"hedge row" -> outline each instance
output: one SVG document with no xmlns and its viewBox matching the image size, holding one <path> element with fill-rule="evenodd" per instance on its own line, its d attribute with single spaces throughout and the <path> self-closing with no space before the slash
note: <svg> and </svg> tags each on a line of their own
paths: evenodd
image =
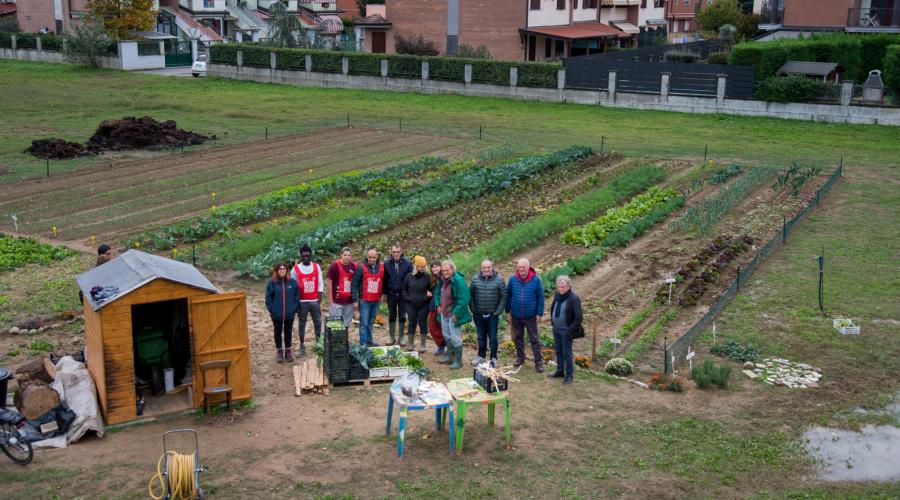
<svg viewBox="0 0 900 500">
<path fill-rule="evenodd" d="M 472 64 L 472 82 L 500 85 L 510 85 L 510 67 L 518 67 L 518 85 L 525 87 L 555 88 L 557 84 L 557 73 L 561 65 L 550 63 L 510 62 L 452 57 L 431 57 L 396 54 L 378 54 L 297 49 L 274 48 L 259 44 L 216 44 L 211 49 L 211 62 L 216 64 L 237 65 L 237 49 L 242 50 L 242 61 L 244 65 L 251 66 L 269 67 L 269 52 L 276 52 L 276 69 L 305 70 L 305 55 L 311 55 L 313 70 L 317 72 L 342 73 L 342 57 L 348 57 L 349 73 L 355 75 L 381 76 L 381 59 L 388 59 L 388 76 L 406 78 L 420 78 L 422 61 L 429 62 L 429 78 L 434 80 L 465 81 L 465 64 Z"/>
<path fill-rule="evenodd" d="M 894 94 L 896 102 L 900 102 L 900 44 L 888 46 L 884 60 L 884 81 L 889 90 Z"/>
<path fill-rule="evenodd" d="M 838 33 L 813 35 L 809 38 L 784 39 L 767 42 L 747 42 L 738 44 L 732 47 L 728 62 L 733 65 L 754 65 L 756 80 L 763 80 L 774 75 L 781 66 L 788 61 L 836 62 L 843 68 L 843 78 L 862 84 L 867 77 L 870 70 L 883 68 L 885 54 L 889 45 L 900 44 L 900 34 L 889 33 L 867 34 L 850 34 Z"/>
</svg>

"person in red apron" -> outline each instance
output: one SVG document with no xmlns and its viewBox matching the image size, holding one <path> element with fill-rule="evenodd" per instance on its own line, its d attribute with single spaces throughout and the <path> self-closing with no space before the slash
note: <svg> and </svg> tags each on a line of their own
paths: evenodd
<svg viewBox="0 0 900 500">
<path fill-rule="evenodd" d="M 360 323 L 359 336 L 360 345 L 377 346 L 373 341 L 372 328 L 380 305 L 384 287 L 384 265 L 380 260 L 376 248 L 371 248 L 367 251 L 366 259 L 359 264 L 354 275 L 352 286 L 353 300 L 359 304 Z"/>
<path fill-rule="evenodd" d="M 437 314 L 436 307 L 433 301 L 429 299 L 429 313 L 427 319 L 428 330 L 435 342 L 437 348 L 433 354 L 439 356 L 445 354 L 446 348 L 445 341 L 443 337 L 441 324 Z M 437 285 L 441 270 L 440 260 L 436 259 L 432 261 L 430 281 L 431 298 Z"/>
<path fill-rule="evenodd" d="M 328 311 L 329 318 L 342 318 L 345 326 L 349 328 L 354 314 L 354 302 L 352 296 L 352 282 L 357 266 L 352 260 L 352 251 L 347 246 L 341 250 L 341 257 L 332 263 L 328 270 L 328 276 L 330 287 L 330 303 Z"/>
<path fill-rule="evenodd" d="M 300 262 L 295 264 L 291 272 L 291 277 L 296 280 L 299 286 L 299 298 L 298 318 L 300 346 L 299 347 L 299 356 L 305 356 L 305 337 L 307 316 L 312 316 L 315 337 L 317 341 L 321 333 L 321 303 L 324 298 L 325 286 L 320 266 L 311 260 L 313 250 L 306 244 L 300 249 Z"/>
</svg>

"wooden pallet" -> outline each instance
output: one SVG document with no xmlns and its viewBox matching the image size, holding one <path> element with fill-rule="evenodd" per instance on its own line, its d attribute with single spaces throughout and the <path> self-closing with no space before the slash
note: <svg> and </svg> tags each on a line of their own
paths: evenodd
<svg viewBox="0 0 900 500">
<path fill-rule="evenodd" d="M 293 373 L 295 388 L 295 396 L 300 396 L 303 394 L 323 394 L 328 395 L 331 386 L 325 373 L 324 366 L 318 366 L 315 358 L 307 359 L 303 364 L 293 365 Z"/>
<path fill-rule="evenodd" d="M 396 377 L 378 377 L 376 378 L 360 379 L 354 380 L 350 380 L 346 382 L 340 383 L 329 383 L 327 387 L 332 388 L 336 386 L 353 385 L 362 384 L 365 388 L 373 384 L 378 384 L 390 382 L 392 383 Z"/>
</svg>

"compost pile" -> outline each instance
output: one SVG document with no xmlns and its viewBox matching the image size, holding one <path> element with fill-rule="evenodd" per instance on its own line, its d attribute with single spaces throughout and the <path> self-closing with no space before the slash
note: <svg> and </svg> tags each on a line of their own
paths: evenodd
<svg viewBox="0 0 900 500">
<path fill-rule="evenodd" d="M 121 119 L 103 121 L 85 145 L 54 138 L 33 141 L 31 147 L 24 151 L 42 159 L 67 159 L 96 154 L 105 150 L 116 151 L 160 147 L 171 147 L 200 144 L 210 139 L 208 136 L 177 128 L 176 122 L 171 120 L 160 122 L 148 116 L 138 118 L 134 117 L 125 117 Z"/>
<path fill-rule="evenodd" d="M 67 159 L 96 154 L 98 151 L 93 147 L 74 142 L 70 142 L 62 139 L 52 138 L 32 141 L 32 145 L 24 151 L 42 159 Z"/>
<path fill-rule="evenodd" d="M 210 138 L 206 136 L 177 128 L 176 122 L 172 120 L 159 122 L 150 117 L 146 116 L 141 118 L 127 117 L 117 120 L 106 120 L 101 122 L 97 130 L 87 143 L 89 147 L 93 146 L 105 150 L 124 150 L 166 146 L 192 145 L 201 144 Z"/>
</svg>

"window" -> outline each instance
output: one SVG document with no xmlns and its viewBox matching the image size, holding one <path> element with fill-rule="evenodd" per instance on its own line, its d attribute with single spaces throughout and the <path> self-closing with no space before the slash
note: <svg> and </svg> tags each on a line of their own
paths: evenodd
<svg viewBox="0 0 900 500">
<path fill-rule="evenodd" d="M 552 52 L 551 48 L 552 46 L 552 42 L 550 38 L 545 38 L 545 59 L 552 57 Z"/>
<path fill-rule="evenodd" d="M 541 0 L 530 0 L 530 10 L 540 10 L 541 8 Z"/>
<path fill-rule="evenodd" d="M 588 9 L 593 9 L 597 8 L 597 0 L 584 0 L 583 3 L 583 8 Z"/>
<path fill-rule="evenodd" d="M 215 6 L 215 1 L 213 0 L 203 0 L 203 7 L 206 8 L 214 8 Z"/>
<path fill-rule="evenodd" d="M 661 8 L 665 6 L 665 0 L 654 0 L 654 7 L 657 8 Z"/>
<path fill-rule="evenodd" d="M 565 53 L 565 42 L 561 40 L 556 40 L 555 43 L 555 55 L 558 57 L 563 57 L 565 56 L 564 51 Z"/>
<path fill-rule="evenodd" d="M 557 10 L 565 10 L 566 8 L 566 4 L 567 0 L 557 0 Z"/>
<path fill-rule="evenodd" d="M 690 0 L 684 0 L 684 5 L 690 5 Z"/>
</svg>

